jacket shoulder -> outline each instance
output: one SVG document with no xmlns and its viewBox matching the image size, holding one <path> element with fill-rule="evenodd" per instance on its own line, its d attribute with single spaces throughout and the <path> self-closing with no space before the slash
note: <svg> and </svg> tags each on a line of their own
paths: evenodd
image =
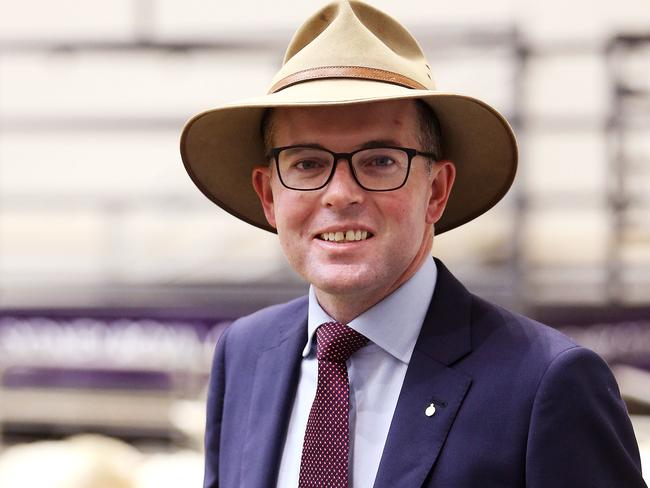
<svg viewBox="0 0 650 488">
<path fill-rule="evenodd" d="M 231 343 L 238 343 L 253 344 L 257 343 L 266 344 L 273 343 L 306 324 L 308 305 L 308 296 L 303 296 L 287 302 L 266 307 L 255 312 L 237 319 L 227 328 L 227 340 Z"/>
<path fill-rule="evenodd" d="M 535 358 L 547 364 L 566 351 L 580 347 L 575 341 L 561 332 L 549 326 L 521 314 L 484 300 L 472 294 L 473 341 L 476 347 L 487 346 L 498 343 L 504 348 L 513 348 L 526 353 L 529 358 Z"/>
</svg>

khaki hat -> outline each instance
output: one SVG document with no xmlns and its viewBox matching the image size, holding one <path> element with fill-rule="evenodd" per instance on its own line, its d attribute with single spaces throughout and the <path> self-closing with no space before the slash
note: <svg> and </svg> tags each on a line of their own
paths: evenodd
<svg viewBox="0 0 650 488">
<path fill-rule="evenodd" d="M 250 181 L 253 166 L 267 164 L 260 125 L 265 109 L 274 107 L 319 106 L 368 103 L 387 100 L 420 99 L 432 107 L 440 122 L 443 157 L 456 163 L 457 176 L 446 210 L 436 225 L 436 234 L 455 228 L 481 215 L 497 203 L 511 187 L 517 167 L 517 147 L 514 135 L 507 121 L 493 108 L 481 100 L 459 94 L 437 91 L 426 59 L 417 42 L 403 26 L 386 14 L 362 2 L 342 1 L 327 5 L 306 21 L 295 34 L 286 52 L 283 65 L 272 81 L 268 94 L 224 105 L 198 114 L 187 122 L 181 135 L 181 154 L 186 169 L 196 186 L 212 201 L 239 219 L 266 230 L 276 232 L 266 220 L 260 203 Z"/>
</svg>

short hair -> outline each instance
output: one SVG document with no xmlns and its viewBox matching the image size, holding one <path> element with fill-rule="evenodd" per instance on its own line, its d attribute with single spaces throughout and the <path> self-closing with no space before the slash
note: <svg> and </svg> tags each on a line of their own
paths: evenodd
<svg viewBox="0 0 650 488">
<path fill-rule="evenodd" d="M 439 161 L 442 157 L 442 138 L 440 124 L 438 119 L 434 111 L 429 104 L 420 99 L 415 99 L 420 129 L 418 136 L 418 141 L 421 146 L 423 152 L 427 152 L 433 154 L 434 161 Z"/>
<path fill-rule="evenodd" d="M 271 157 L 271 150 L 273 146 L 273 139 L 274 123 L 272 115 L 273 111 L 271 108 L 265 108 L 263 112 L 260 125 L 261 133 L 264 145 L 264 151 L 265 157 L 268 161 Z"/>
<path fill-rule="evenodd" d="M 416 99 L 416 108 L 420 130 L 417 138 L 423 152 L 427 152 L 434 155 L 433 160 L 438 161 L 442 156 L 442 141 L 440 123 L 434 111 L 427 103 L 420 99 Z M 272 114 L 272 109 L 268 108 L 263 111 L 260 127 L 265 149 L 266 158 L 270 158 L 270 151 L 273 146 L 273 135 L 274 125 Z"/>
</svg>

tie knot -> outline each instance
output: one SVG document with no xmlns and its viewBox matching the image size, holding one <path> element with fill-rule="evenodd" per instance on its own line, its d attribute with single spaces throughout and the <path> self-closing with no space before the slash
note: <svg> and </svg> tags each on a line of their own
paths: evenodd
<svg viewBox="0 0 650 488">
<path fill-rule="evenodd" d="M 318 327 L 317 332 L 317 359 L 331 362 L 342 363 L 346 362 L 349 357 L 368 342 L 367 338 L 353 329 L 347 326 L 337 322 L 327 322 Z"/>
</svg>

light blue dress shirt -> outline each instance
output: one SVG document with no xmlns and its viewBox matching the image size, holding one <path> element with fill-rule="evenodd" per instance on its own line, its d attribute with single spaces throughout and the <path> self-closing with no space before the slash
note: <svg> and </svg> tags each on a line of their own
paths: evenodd
<svg viewBox="0 0 650 488">
<path fill-rule="evenodd" d="M 347 362 L 350 385 L 350 428 L 351 486 L 355 488 L 371 488 L 374 483 L 392 418 L 410 359 L 434 290 L 437 276 L 437 270 L 433 259 L 427 259 L 411 279 L 386 298 L 353 320 L 348 325 L 369 339 L 369 344 L 356 352 Z M 277 488 L 298 487 L 303 439 L 309 414 L 316 390 L 318 374 L 315 333 L 319 325 L 333 320 L 318 304 L 313 287 L 309 289 L 308 341 L 303 353 L 298 384 L 282 455 L 277 484 Z"/>
</svg>

